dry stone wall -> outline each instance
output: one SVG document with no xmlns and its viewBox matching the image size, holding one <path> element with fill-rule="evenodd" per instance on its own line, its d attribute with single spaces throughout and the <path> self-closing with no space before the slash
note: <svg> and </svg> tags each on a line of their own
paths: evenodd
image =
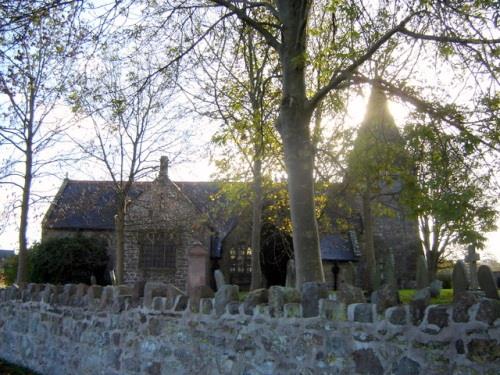
<svg viewBox="0 0 500 375">
<path fill-rule="evenodd" d="M 195 309 L 184 294 L 174 287 L 158 283 L 109 287 L 87 286 L 82 284 L 61 286 L 30 284 L 23 288 L 0 289 L 0 358 L 32 368 L 42 374 L 104 374 L 108 375 L 147 374 L 416 374 L 497 374 L 500 367 L 500 301 L 482 298 L 471 305 L 428 306 L 422 319 L 414 320 L 410 306 L 400 305 L 386 309 L 383 314 L 378 314 L 375 305 L 364 303 L 346 305 L 324 297 L 320 289 L 306 300 L 289 291 L 276 289 L 259 293 L 253 304 L 236 302 L 235 286 L 225 285 L 214 298 L 197 298 L 198 303 Z M 268 296 L 268 304 L 258 303 Z"/>
</svg>

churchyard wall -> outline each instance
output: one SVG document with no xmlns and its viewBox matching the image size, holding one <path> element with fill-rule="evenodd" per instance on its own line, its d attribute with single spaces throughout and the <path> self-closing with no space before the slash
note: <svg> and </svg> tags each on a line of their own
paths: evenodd
<svg viewBox="0 0 500 375">
<path fill-rule="evenodd" d="M 379 314 L 375 305 L 364 303 L 346 305 L 330 298 L 318 298 L 319 294 L 306 296 L 281 289 L 268 290 L 269 304 L 258 304 L 258 294 L 253 303 L 242 304 L 234 299 L 238 287 L 226 285 L 212 298 L 202 298 L 210 293 L 198 290 L 190 300 L 175 288 L 159 283 L 142 285 L 112 286 L 105 287 L 80 285 L 61 286 L 30 284 L 23 288 L 11 287 L 0 291 L 0 358 L 31 368 L 42 374 L 170 374 L 427 374 L 497 374 L 500 367 L 500 300 L 474 299 L 468 304 L 426 306 L 423 315 L 415 311 L 415 306 L 402 305 L 391 307 Z"/>
</svg>

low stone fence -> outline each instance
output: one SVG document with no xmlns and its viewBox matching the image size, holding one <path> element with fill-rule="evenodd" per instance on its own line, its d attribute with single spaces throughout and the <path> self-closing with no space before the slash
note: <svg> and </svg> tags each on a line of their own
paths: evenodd
<svg viewBox="0 0 500 375">
<path fill-rule="evenodd" d="M 240 303 L 227 297 L 233 295 L 236 286 L 227 286 L 212 298 L 199 293 L 189 300 L 182 292 L 163 283 L 107 287 L 76 285 L 61 286 L 30 284 L 23 288 L 0 289 L 0 358 L 28 367 L 42 374 L 121 374 L 401 374 L 497 374 L 500 367 L 500 300 L 474 299 L 454 305 L 430 305 L 420 312 L 415 306 L 401 305 L 391 307 L 382 312 L 374 304 L 362 303 L 348 305 L 326 298 L 298 299 L 294 293 L 278 287 L 268 291 L 268 303 Z"/>
</svg>

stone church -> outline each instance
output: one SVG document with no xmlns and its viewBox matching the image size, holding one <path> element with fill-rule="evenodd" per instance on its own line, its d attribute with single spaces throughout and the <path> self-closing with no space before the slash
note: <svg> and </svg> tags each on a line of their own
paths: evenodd
<svg viewBox="0 0 500 375">
<path fill-rule="evenodd" d="M 229 213 L 223 208 L 230 203 L 219 194 L 221 185 L 216 182 L 199 182 L 171 181 L 168 176 L 168 160 L 162 156 L 159 175 L 154 181 L 134 182 L 129 195 L 125 221 L 125 264 L 124 273 L 125 283 L 140 280 L 156 280 L 171 283 L 184 290 L 200 284 L 213 285 L 212 270 L 220 268 L 229 283 L 239 284 L 242 290 L 249 286 L 251 273 L 251 212 Z M 114 184 L 110 181 L 81 181 L 65 179 L 45 216 L 42 225 L 42 239 L 80 235 L 103 239 L 107 244 L 111 271 L 114 260 L 114 218 L 116 213 Z M 356 262 L 359 274 L 363 273 L 364 220 L 359 197 L 345 193 L 340 184 L 333 185 L 326 194 L 328 201 L 323 214 L 330 218 L 333 225 L 327 230 L 320 233 L 320 244 L 326 280 L 334 288 L 339 273 L 347 262 Z M 417 222 L 408 217 L 396 195 L 384 195 L 379 202 L 391 208 L 392 214 L 373 217 L 373 238 L 379 267 L 383 270 L 387 252 L 391 252 L 396 260 L 396 278 L 400 287 L 409 287 L 415 277 L 416 260 L 420 250 Z M 293 253 L 290 235 L 279 231 L 270 223 L 266 223 L 262 231 L 262 271 L 269 285 L 283 284 L 286 276 L 286 265 Z"/>
</svg>

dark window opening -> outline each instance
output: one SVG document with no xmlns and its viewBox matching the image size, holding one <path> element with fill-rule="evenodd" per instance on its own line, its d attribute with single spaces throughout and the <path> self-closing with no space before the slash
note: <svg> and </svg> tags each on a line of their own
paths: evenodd
<svg viewBox="0 0 500 375">
<path fill-rule="evenodd" d="M 139 242 L 141 257 L 141 266 L 146 269 L 151 268 L 162 268 L 175 269 L 176 257 L 176 249 L 175 242 L 166 232 L 145 232 L 139 234 Z"/>
</svg>

